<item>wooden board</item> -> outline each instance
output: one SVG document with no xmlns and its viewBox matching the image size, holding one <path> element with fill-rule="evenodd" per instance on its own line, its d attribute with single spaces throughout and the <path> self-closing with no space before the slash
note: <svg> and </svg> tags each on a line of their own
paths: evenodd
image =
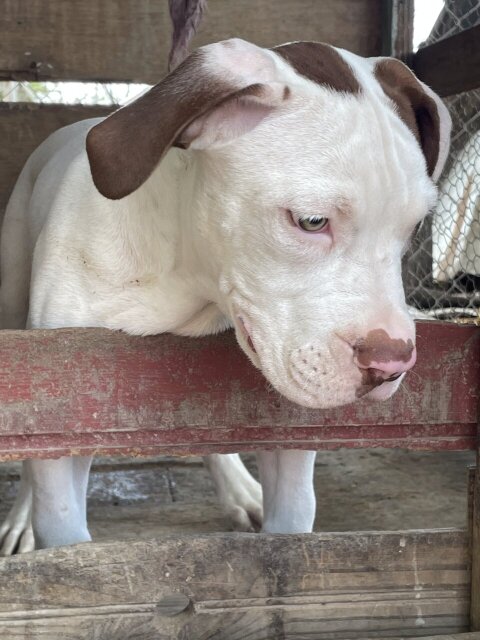
<svg viewBox="0 0 480 640">
<path fill-rule="evenodd" d="M 83 119 L 107 115 L 112 109 L 111 107 L 93 106 L 77 106 L 46 105 L 27 103 L 0 103 L 0 220 L 3 216 L 3 212 L 18 175 L 29 156 L 38 145 L 57 129 Z"/>
<path fill-rule="evenodd" d="M 412 52 L 413 47 L 414 7 L 414 0 L 387 0 L 382 3 L 382 21 L 383 25 L 382 34 L 382 56 L 392 56 L 407 61 Z"/>
<path fill-rule="evenodd" d="M 422 640 L 480 640 L 480 633 L 473 632 L 469 633 L 465 633 L 455 634 L 450 634 L 446 635 L 442 634 L 433 636 L 421 636 Z"/>
<path fill-rule="evenodd" d="M 477 448 L 477 465 L 469 474 L 469 521 L 468 534 L 470 546 L 471 564 L 471 597 L 470 620 L 470 627 L 472 631 L 480 631 L 480 481 L 479 464 L 480 460 L 479 451 Z"/>
<path fill-rule="evenodd" d="M 0 78 L 123 81 L 155 83 L 164 75 L 170 45 L 171 29 L 166 0 L 81 0 L 2 0 Z M 380 0 L 261 0 L 209 0 L 208 10 L 193 46 L 237 36 L 264 46 L 270 46 L 292 40 L 324 40 L 349 49 L 361 55 L 379 55 L 381 47 L 380 41 L 381 33 Z"/>
<path fill-rule="evenodd" d="M 448 96 L 480 87 L 480 25 L 471 28 L 420 49 L 413 58 L 412 67 L 419 78 L 442 96 Z"/>
<path fill-rule="evenodd" d="M 469 580 L 467 543 L 464 531 L 432 531 L 294 535 L 286 537 L 249 534 L 220 534 L 169 537 L 155 540 L 81 545 L 28 554 L 0 561 L 0 636 L 7 638 L 47 638 L 51 640 L 78 640 L 86 638 L 109 640 L 280 640 L 408 637 L 462 632 L 468 630 Z"/>
<path fill-rule="evenodd" d="M 322 411 L 309 410 L 294 404 L 270 389 L 261 373 L 254 368 L 237 345 L 231 333 L 200 339 L 189 339 L 166 335 L 143 338 L 97 329 L 73 329 L 0 332 L 0 459 L 87 454 L 191 454 L 276 448 L 331 449 L 343 447 L 400 447 L 429 450 L 474 448 L 476 440 L 477 410 L 479 396 L 480 332 L 477 327 L 431 322 L 418 322 L 418 365 L 407 377 L 403 387 L 388 403 L 373 403 L 366 400 L 341 408 Z"/>
</svg>

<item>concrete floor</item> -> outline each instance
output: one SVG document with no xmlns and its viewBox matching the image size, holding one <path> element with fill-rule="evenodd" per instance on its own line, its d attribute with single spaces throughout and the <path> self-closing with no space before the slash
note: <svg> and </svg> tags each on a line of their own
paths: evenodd
<svg viewBox="0 0 480 640">
<path fill-rule="evenodd" d="M 474 463 L 474 452 L 425 453 L 378 449 L 374 450 L 346 450 L 319 453 L 316 468 L 317 519 L 315 528 L 320 531 L 385 530 L 422 528 L 464 527 L 466 523 L 467 481 L 467 467 Z M 89 524 L 95 540 L 148 538 L 166 533 L 181 533 L 228 531 L 231 525 L 219 509 L 209 475 L 198 458 L 160 458 L 141 460 L 119 459 L 100 459 L 94 465 L 89 488 Z M 0 464 L 0 518 L 8 511 L 17 489 L 19 465 Z M 256 473 L 254 456 L 246 456 L 247 465 Z"/>
</svg>

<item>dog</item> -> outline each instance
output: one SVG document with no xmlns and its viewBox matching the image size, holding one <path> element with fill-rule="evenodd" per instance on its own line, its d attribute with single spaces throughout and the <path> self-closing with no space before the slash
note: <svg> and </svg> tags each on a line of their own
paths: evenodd
<svg viewBox="0 0 480 640">
<path fill-rule="evenodd" d="M 296 42 L 265 49 L 235 38 L 200 48 L 148 92 L 105 119 L 86 120 L 56 131 L 30 157 L 20 176 L 7 209 L 1 241 L 1 302 L 4 328 L 104 327 L 142 336 L 167 332 L 196 337 L 233 327 L 240 347 L 276 390 L 294 402 L 314 408 L 339 406 L 365 396 L 379 401 L 391 397 L 416 359 L 414 325 L 405 303 L 401 275 L 401 257 L 414 230 L 435 203 L 437 180 L 449 150 L 450 119 L 443 102 L 400 61 L 389 58 L 364 58 L 319 42 Z M 214 455 L 207 458 L 222 504 L 240 530 L 261 526 L 262 532 L 311 532 L 316 509 L 313 482 L 314 451 L 276 451 L 257 454 L 261 486 L 249 475 L 238 455 Z M 3 554 L 90 540 L 86 518 L 86 495 L 90 458 L 25 461 L 19 496 L 0 532 Z"/>
</svg>

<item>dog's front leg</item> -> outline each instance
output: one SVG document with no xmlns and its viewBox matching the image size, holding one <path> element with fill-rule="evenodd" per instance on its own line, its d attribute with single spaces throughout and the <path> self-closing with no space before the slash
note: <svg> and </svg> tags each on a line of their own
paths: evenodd
<svg viewBox="0 0 480 640">
<path fill-rule="evenodd" d="M 307 533 L 312 531 L 315 517 L 316 502 L 313 483 L 314 467 L 316 452 L 310 451 L 288 450 L 279 450 L 275 451 L 261 451 L 256 454 L 263 493 L 264 517 L 262 532 L 267 533 Z"/>
<path fill-rule="evenodd" d="M 77 457 L 54 460 L 30 460 L 25 463 L 31 479 L 32 489 L 32 524 L 36 549 L 72 544 L 92 540 L 87 528 L 86 509 L 86 494 L 91 458 L 87 457 Z"/>
</svg>

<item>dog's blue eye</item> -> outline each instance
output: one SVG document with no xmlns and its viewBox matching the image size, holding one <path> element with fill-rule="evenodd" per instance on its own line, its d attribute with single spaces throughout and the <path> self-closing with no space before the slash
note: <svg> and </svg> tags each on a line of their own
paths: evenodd
<svg viewBox="0 0 480 640">
<path fill-rule="evenodd" d="M 318 232 L 322 230 L 328 225 L 329 219 L 325 217 L 319 216 L 307 216 L 309 217 L 299 218 L 298 223 L 299 227 L 308 232 Z"/>
</svg>

